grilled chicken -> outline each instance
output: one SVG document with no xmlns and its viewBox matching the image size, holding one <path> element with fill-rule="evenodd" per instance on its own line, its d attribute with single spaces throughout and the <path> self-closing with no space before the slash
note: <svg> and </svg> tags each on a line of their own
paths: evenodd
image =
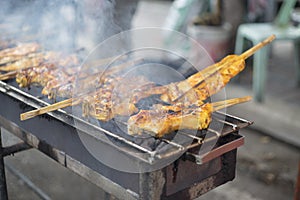
<svg viewBox="0 0 300 200">
<path fill-rule="evenodd" d="M 211 104 L 204 104 L 198 109 L 184 109 L 177 112 L 170 112 L 166 110 L 142 110 L 137 114 L 130 117 L 128 121 L 128 132 L 130 135 L 146 133 L 150 134 L 156 137 L 161 137 L 166 134 L 173 132 L 180 129 L 188 129 L 199 130 L 207 128 L 211 120 L 212 106 Z"/>
<path fill-rule="evenodd" d="M 80 92 L 85 91 L 89 91 L 99 87 L 104 83 L 107 77 L 117 76 L 121 72 L 127 69 L 131 66 L 138 64 L 141 60 L 135 60 L 113 66 L 110 68 L 105 70 L 102 66 L 96 68 L 90 69 L 86 66 L 82 68 L 76 73 L 69 72 L 70 76 L 64 80 L 59 80 L 55 79 L 49 82 L 43 89 L 42 94 L 47 95 L 49 99 L 55 98 L 57 96 L 68 98 L 72 97 L 73 91 L 78 91 Z"/>
<path fill-rule="evenodd" d="M 262 42 L 253 47 L 247 51 L 240 55 L 231 55 L 227 56 L 217 63 L 210 66 L 191 76 L 183 81 L 172 83 L 164 86 L 160 86 L 157 88 L 153 88 L 145 93 L 136 94 L 136 101 L 154 94 L 161 94 L 161 100 L 169 103 L 173 103 L 181 99 L 185 98 L 186 104 L 198 104 L 212 95 L 219 91 L 229 82 L 231 78 L 235 76 L 244 69 L 245 65 L 245 60 L 252 55 L 258 50 L 266 45 L 272 41 L 276 37 L 273 35 L 268 38 Z"/>
<path fill-rule="evenodd" d="M 165 135 L 181 129 L 185 129 L 202 130 L 208 128 L 209 125 L 212 119 L 211 115 L 213 111 L 219 110 L 224 108 L 230 106 L 248 101 L 252 98 L 250 97 L 240 98 L 232 99 L 214 103 L 207 103 L 197 108 L 186 108 L 178 109 L 178 107 L 173 108 L 169 106 L 168 107 L 162 106 L 156 107 L 156 109 L 150 110 L 142 110 L 138 113 L 130 117 L 128 121 L 128 134 L 132 135 L 145 133 L 150 134 L 156 137 L 161 137 Z M 170 112 L 170 109 L 174 111 Z"/>
<path fill-rule="evenodd" d="M 214 94 L 215 94 L 223 88 L 224 88 L 229 81 L 244 69 L 245 65 L 245 61 L 243 60 L 237 60 L 237 61 L 226 67 L 221 69 L 221 70 L 212 76 L 209 77 L 199 85 L 191 90 L 190 90 L 183 96 L 176 101 L 178 101 L 182 102 L 187 105 L 189 105 L 197 103 L 197 102 L 206 100 L 206 99 Z M 162 95 L 161 98 L 164 101 L 168 102 L 171 99 L 166 95 Z"/>
<path fill-rule="evenodd" d="M 124 78 L 120 77 L 106 77 L 103 84 L 96 92 L 89 96 L 85 97 L 82 103 L 83 116 L 88 117 L 86 116 L 91 116 L 102 121 L 107 121 L 117 116 L 128 116 L 132 114 L 137 112 L 138 110 L 135 105 L 131 101 L 131 97 L 133 93 L 137 86 L 141 87 L 145 89 L 153 84 L 142 76 L 137 76 L 129 78 Z"/>
<path fill-rule="evenodd" d="M 10 63 L 4 66 L 2 66 L 0 67 L 0 71 L 14 71 L 21 70 L 34 67 L 39 67 L 42 63 L 49 62 L 53 62 L 51 63 L 57 62 L 61 54 L 56 52 L 48 51 L 50 52 L 37 53 L 33 53 L 23 57 L 23 58 L 16 61 L 17 62 Z"/>
<path fill-rule="evenodd" d="M 79 69 L 79 66 L 75 67 L 74 66 L 78 65 L 79 62 L 77 58 L 72 55 L 67 57 L 63 59 L 57 56 L 61 54 L 59 54 L 50 52 L 49 55 L 44 57 L 47 60 L 43 60 L 38 66 L 32 66 L 21 70 L 17 72 L 16 77 L 16 81 L 19 85 L 21 87 L 27 87 L 31 85 L 32 84 L 36 84 L 41 86 L 45 86 L 51 81 L 55 79 L 57 79 L 57 81 L 61 81 L 66 79 L 67 78 L 68 78 L 70 73 L 77 73 Z M 69 67 L 71 68 L 66 68 Z"/>
<path fill-rule="evenodd" d="M 40 49 L 40 45 L 36 43 L 23 43 L 25 44 L 20 44 L 15 47 L 11 48 L 8 48 L 0 51 L 0 58 L 6 57 L 9 56 L 24 56 L 31 53 L 36 52 Z"/>
<path fill-rule="evenodd" d="M 230 55 L 219 62 L 193 75 L 184 81 L 174 83 L 164 86 L 156 86 L 151 82 L 142 76 L 129 77 L 113 76 L 102 76 L 94 81 L 89 90 L 85 91 L 85 86 L 79 81 L 79 85 L 66 84 L 60 85 L 52 84 L 49 88 L 60 89 L 60 94 L 64 94 L 70 93 L 71 88 L 76 88 L 79 93 L 79 95 L 55 104 L 25 113 L 21 114 L 21 120 L 25 120 L 44 113 L 74 105 L 82 104 L 82 112 L 85 117 L 90 116 L 103 121 L 107 121 L 119 115 L 131 116 L 128 121 L 128 134 L 140 134 L 145 131 L 157 137 L 161 137 L 180 128 L 185 129 L 203 129 L 207 128 L 211 120 L 211 112 L 224 108 L 223 102 L 225 107 L 250 100 L 247 98 L 236 99 L 213 103 L 203 103 L 208 97 L 216 93 L 228 83 L 230 79 L 244 69 L 246 59 L 259 49 L 269 43 L 274 39 L 274 34 L 262 42 L 240 55 Z M 153 110 L 141 110 L 138 112 L 136 105 L 142 98 L 148 97 L 154 94 L 160 95 L 160 99 L 165 102 L 169 103 L 169 105 L 155 105 Z M 45 78 L 48 84 L 55 82 L 53 77 L 49 79 Z M 68 78 L 59 79 L 67 82 L 73 78 L 69 75 Z M 90 91 L 93 87 L 96 91 Z"/>
</svg>

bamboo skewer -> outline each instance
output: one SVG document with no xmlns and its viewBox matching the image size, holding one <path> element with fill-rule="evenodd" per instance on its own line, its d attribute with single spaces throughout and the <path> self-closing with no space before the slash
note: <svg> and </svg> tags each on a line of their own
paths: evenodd
<svg viewBox="0 0 300 200">
<path fill-rule="evenodd" d="M 8 57 L 4 57 L 0 59 L 0 65 L 9 64 L 7 63 L 15 62 L 23 58 L 25 56 L 6 56 Z"/>
<path fill-rule="evenodd" d="M 240 59 L 246 59 L 253 55 L 254 53 L 265 46 L 270 43 L 276 38 L 274 34 L 273 34 L 267 38 L 263 41 L 254 46 L 246 51 L 240 55 L 239 54 Z"/>
<path fill-rule="evenodd" d="M 83 98 L 76 99 L 78 98 L 71 98 L 66 100 L 65 100 L 51 105 L 34 110 L 24 113 L 23 112 L 20 116 L 21 121 L 23 121 L 34 117 L 40 115 L 53 111 L 67 107 L 77 105 L 81 103 L 82 99 Z"/>
<path fill-rule="evenodd" d="M 17 71 L 12 71 L 7 73 L 1 74 L 0 75 L 0 79 L 1 81 L 11 79 L 16 77 L 17 73 Z"/>
<path fill-rule="evenodd" d="M 214 112 L 222 109 L 225 108 L 238 104 L 250 101 L 253 98 L 250 96 L 246 96 L 241 98 L 237 98 L 221 101 L 212 103 L 213 109 Z"/>
<path fill-rule="evenodd" d="M 40 46 L 36 43 L 27 43 L 14 47 L 5 49 L 0 51 L 0 59 L 7 56 L 24 56 L 31 53 L 38 51 L 40 48 Z"/>
<path fill-rule="evenodd" d="M 2 66 L 0 67 L 0 71 L 6 71 L 4 72 L 15 71 L 25 69 L 33 67 L 36 67 L 40 65 L 43 61 L 44 60 L 42 56 L 35 56 L 37 57 L 33 57 L 29 58 L 30 57 L 23 58 L 15 62 L 8 65 Z"/>
<path fill-rule="evenodd" d="M 185 91 L 181 91 L 177 96 L 171 97 L 171 101 L 174 102 L 179 99 L 183 96 L 190 90 L 193 88 L 197 87 L 199 85 L 209 77 L 218 72 L 219 70 L 224 69 L 231 65 L 233 65 L 236 61 L 239 62 L 248 58 L 254 54 L 257 51 L 273 41 L 275 39 L 275 35 L 271 35 L 263 41 L 254 46 L 246 51 L 240 55 L 230 55 L 221 60 L 221 61 L 210 66 L 191 76 L 186 80 L 178 83 L 178 84 L 183 86 L 183 88 L 185 88 Z M 189 87 L 187 87 L 187 83 Z"/>
</svg>

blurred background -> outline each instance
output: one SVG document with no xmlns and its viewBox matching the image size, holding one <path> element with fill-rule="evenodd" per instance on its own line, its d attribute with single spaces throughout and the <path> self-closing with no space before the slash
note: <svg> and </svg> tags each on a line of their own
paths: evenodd
<svg viewBox="0 0 300 200">
<path fill-rule="evenodd" d="M 20 1 L 14 0 L 8 4 L 2 1 L 1 20 L 8 24 L 7 15 L 21 17 L 20 26 L 24 31 L 41 35 L 40 41 L 46 45 L 54 44 L 53 40 L 59 40 L 54 49 L 64 48 L 68 49 L 81 48 L 83 56 L 97 44 L 116 33 L 132 28 L 157 27 L 175 30 L 188 35 L 198 42 L 204 47 L 215 62 L 229 54 L 238 53 L 238 46 L 236 42 L 238 37 L 245 37 L 243 45 L 244 50 L 255 44 L 261 32 L 268 36 L 272 34 L 272 29 L 261 30 L 258 24 L 265 23 L 276 24 L 279 14 L 283 22 L 279 23 L 281 36 L 270 45 L 264 60 L 257 61 L 252 57 L 247 60 L 245 70 L 232 82 L 226 88 L 226 94 L 228 98 L 248 95 L 255 97 L 252 102 L 231 108 L 227 112 L 254 122 L 250 127 L 240 131 L 241 135 L 245 136 L 245 144 L 238 149 L 237 168 L 236 179 L 217 188 L 198 198 L 199 200 L 210 199 L 242 199 L 273 200 L 293 199 L 296 190 L 300 147 L 300 66 L 297 46 L 300 40 L 300 26 L 300 2 L 296 1 L 290 10 L 281 11 L 284 1 L 280 0 L 185 0 L 178 1 L 160 0 L 116 1 L 117 7 L 109 3 L 90 4 L 84 8 L 88 10 L 85 15 L 76 11 L 82 5 L 76 1 L 65 2 L 55 13 L 45 11 L 46 15 L 41 16 L 41 12 L 34 12 L 46 4 L 42 1 Z M 66 169 L 45 156 L 36 150 L 32 149 L 5 158 L 7 183 L 9 199 L 42 199 L 24 180 L 23 176 L 42 190 L 44 194 L 52 199 L 104 199 L 109 197 L 98 187 Z M 63 13 L 62 20 L 77 22 L 81 29 L 70 27 L 64 25 L 59 37 L 51 35 L 51 30 L 58 28 L 56 22 Z M 5 146 L 15 142 L 19 140 L 3 129 L 4 134 L 3 139 Z M 250 32 L 246 27 L 242 30 L 242 24 L 253 24 Z M 51 9 L 57 5 L 55 1 L 50 2 L 47 8 Z M 172 43 L 172 35 L 168 35 L 164 37 L 167 42 Z M 19 12 L 24 12 L 26 6 L 26 18 L 22 18 Z M 78 38 L 74 44 L 71 35 Z M 157 41 L 149 36 L 144 36 L 150 40 Z M 85 37 L 87 32 L 95 34 Z M 40 26 L 32 26 L 33 22 Z M 289 32 L 295 31 L 292 36 Z M 37 30 L 31 27 L 39 27 Z M 285 30 L 289 33 L 281 33 Z"/>
</svg>

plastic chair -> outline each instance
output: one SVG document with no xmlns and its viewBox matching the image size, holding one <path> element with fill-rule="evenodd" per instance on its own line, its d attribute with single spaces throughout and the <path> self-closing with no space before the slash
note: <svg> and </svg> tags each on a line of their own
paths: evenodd
<svg viewBox="0 0 300 200">
<path fill-rule="evenodd" d="M 275 34 L 277 40 L 289 40 L 293 41 L 294 45 L 295 60 L 297 77 L 297 81 L 298 87 L 300 84 L 300 62 L 299 58 L 300 48 L 300 28 L 289 25 L 290 17 L 297 0 L 285 0 L 281 6 L 279 11 L 273 23 L 255 23 L 241 24 L 238 28 L 235 47 L 235 53 L 238 54 L 242 53 L 244 47 L 244 43 L 245 39 L 251 41 L 254 45 L 258 43 L 266 38 L 271 34 Z M 267 46 L 260 50 L 254 55 L 253 70 L 253 84 L 254 99 L 259 102 L 263 102 L 264 98 L 264 94 L 265 86 L 267 71 L 267 64 L 269 52 L 269 47 Z"/>
</svg>

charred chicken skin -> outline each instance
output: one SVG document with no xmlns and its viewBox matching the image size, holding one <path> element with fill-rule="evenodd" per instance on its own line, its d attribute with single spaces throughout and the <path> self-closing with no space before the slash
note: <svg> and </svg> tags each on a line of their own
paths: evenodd
<svg viewBox="0 0 300 200">
<path fill-rule="evenodd" d="M 212 119 L 212 114 L 214 111 L 222 109 L 226 107 L 245 102 L 251 100 L 251 97 L 247 96 L 247 97 L 232 99 L 219 102 L 211 103 L 206 103 L 201 106 L 197 108 L 186 108 L 178 109 L 178 107 L 173 108 L 169 106 L 160 106 L 155 109 L 151 110 L 142 110 L 138 113 L 130 117 L 128 121 L 128 134 L 132 135 L 146 133 L 150 134 L 156 137 L 162 137 L 166 134 L 168 134 L 178 130 L 183 129 L 200 130 L 207 129 Z M 169 112 L 171 108 L 172 112 Z"/>
</svg>

